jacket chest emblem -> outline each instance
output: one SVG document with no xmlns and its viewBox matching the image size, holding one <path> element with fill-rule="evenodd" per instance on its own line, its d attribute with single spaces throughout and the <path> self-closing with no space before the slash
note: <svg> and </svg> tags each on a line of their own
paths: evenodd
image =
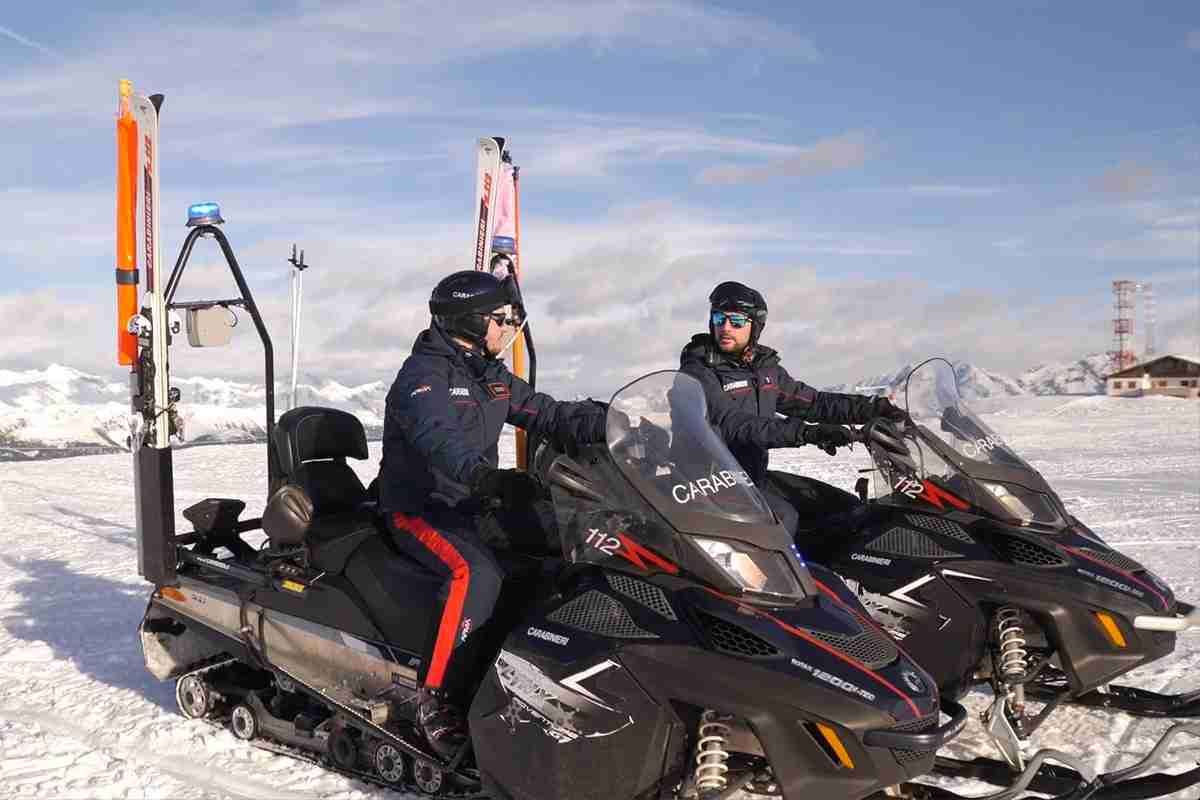
<svg viewBox="0 0 1200 800">
<path fill-rule="evenodd" d="M 499 381 L 495 381 L 484 384 L 484 387 L 492 400 L 506 400 L 511 398 L 511 391 L 505 383 Z"/>
<path fill-rule="evenodd" d="M 731 392 L 741 390 L 745 390 L 750 388 L 750 384 L 749 380 L 742 379 L 744 380 L 732 381 L 723 385 L 723 389 L 728 392 Z"/>
<path fill-rule="evenodd" d="M 468 388 L 464 387 L 454 387 L 449 390 L 449 395 L 452 397 L 471 397 Z"/>
</svg>

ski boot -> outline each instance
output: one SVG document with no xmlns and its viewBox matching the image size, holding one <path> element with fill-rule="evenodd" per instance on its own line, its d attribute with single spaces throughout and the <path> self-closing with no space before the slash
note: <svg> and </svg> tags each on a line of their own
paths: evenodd
<svg viewBox="0 0 1200 800">
<path fill-rule="evenodd" d="M 456 704 L 451 701 L 445 692 L 439 689 L 422 688 L 419 694 L 417 710 L 417 721 L 419 728 L 434 751 L 445 760 L 452 760 L 457 755 L 469 738 L 468 730 L 463 710 Z"/>
</svg>

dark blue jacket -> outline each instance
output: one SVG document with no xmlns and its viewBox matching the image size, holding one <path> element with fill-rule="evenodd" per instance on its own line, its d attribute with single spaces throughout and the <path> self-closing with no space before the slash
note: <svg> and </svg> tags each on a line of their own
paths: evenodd
<svg viewBox="0 0 1200 800">
<path fill-rule="evenodd" d="M 434 326 L 420 334 L 387 395 L 383 441 L 383 456 L 379 474 L 380 506 L 384 512 L 420 513 L 431 504 L 452 508 L 468 498 L 467 479 L 478 464 L 498 466 L 498 439 L 506 422 L 556 441 L 588 443 L 605 440 L 604 408 L 592 402 L 561 402 L 536 391 L 509 372 L 502 361 L 486 358 L 452 341 L 440 328 Z"/>
<path fill-rule="evenodd" d="M 764 423 L 778 421 L 777 413 L 803 421 L 842 424 L 863 424 L 875 416 L 872 398 L 858 395 L 821 392 L 789 375 L 781 365 L 777 351 L 758 344 L 751 361 L 727 357 L 716 348 L 710 334 L 696 334 L 681 353 L 680 370 L 697 378 L 704 387 L 711 420 L 721 432 L 732 453 L 754 481 L 759 483 L 765 476 L 769 460 L 768 449 L 774 446 L 746 436 L 746 425 L 730 426 L 729 420 L 741 420 L 741 415 L 731 414 L 731 409 L 757 416 Z"/>
</svg>

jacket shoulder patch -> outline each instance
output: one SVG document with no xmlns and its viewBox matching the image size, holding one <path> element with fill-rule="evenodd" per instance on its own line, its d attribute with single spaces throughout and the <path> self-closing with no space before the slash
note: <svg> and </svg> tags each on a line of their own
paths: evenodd
<svg viewBox="0 0 1200 800">
<path fill-rule="evenodd" d="M 485 388 L 490 396 L 494 400 L 506 400 L 511 398 L 511 390 L 505 383 L 498 381 L 494 381 L 485 384 Z"/>
</svg>

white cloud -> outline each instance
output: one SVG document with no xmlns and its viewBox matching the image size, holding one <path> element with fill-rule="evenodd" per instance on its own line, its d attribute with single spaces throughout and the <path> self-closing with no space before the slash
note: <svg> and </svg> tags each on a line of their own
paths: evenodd
<svg viewBox="0 0 1200 800">
<path fill-rule="evenodd" d="M 996 240 L 991 243 L 993 247 L 1004 250 L 1015 251 L 1024 250 L 1028 243 L 1027 237 L 1009 237 L 1002 239 Z"/>
<path fill-rule="evenodd" d="M 1096 188 L 1103 193 L 1118 196 L 1131 196 L 1146 192 L 1154 188 L 1158 177 L 1156 171 L 1148 165 L 1130 161 L 1126 161 L 1102 173 L 1095 181 Z"/>
<path fill-rule="evenodd" d="M 789 155 L 765 163 L 751 164 L 718 164 L 704 169 L 698 177 L 701 183 L 722 185 L 764 181 L 775 178 L 804 176 L 860 166 L 874 154 L 876 149 L 863 132 L 849 132 L 838 136 L 824 139 L 804 148 L 793 148 Z"/>
<path fill-rule="evenodd" d="M 1129 237 L 1105 242 L 1098 246 L 1095 253 L 1098 258 L 1125 261 L 1139 261 L 1156 260 L 1182 262 L 1195 264 L 1200 250 L 1200 230 L 1183 228 L 1151 228 Z"/>
<path fill-rule="evenodd" d="M 572 125 L 570 115 L 544 115 L 526 130 L 514 131 L 514 139 L 524 151 L 537 153 L 536 171 L 538 175 L 598 177 L 630 164 L 717 154 L 764 158 L 782 158 L 794 152 L 796 148 L 771 142 L 711 133 L 696 127 L 648 125 L 645 117 L 638 121 L 613 117 L 595 120 L 586 125 Z M 523 114 L 517 118 L 529 119 Z"/>
<path fill-rule="evenodd" d="M 708 59 L 728 50 L 770 52 L 783 59 L 817 60 L 818 54 L 809 40 L 764 19 L 679 1 L 633 2 L 542 0 L 497 12 L 494 5 L 482 2 L 448 4 L 431 0 L 401 4 L 380 0 L 337 4 L 306 3 L 307 11 L 225 20 L 218 16 L 165 19 L 155 33 L 139 42 L 135 83 L 171 94 L 179 87 L 187 87 L 188 107 L 204 109 L 207 120 L 252 117 L 264 128 L 412 111 L 412 105 L 435 109 L 459 109 L 449 83 L 435 79 L 434 68 L 528 51 L 591 45 L 600 52 L 616 44 L 633 46 L 667 60 Z M 92 32 L 97 46 L 81 51 L 50 71 L 33 67 L 0 84 L 0 118 L 15 119 L 110 116 L 106 109 L 97 109 L 96 98 L 115 94 L 115 83 L 131 68 L 123 33 L 139 21 L 119 18 Z M 205 70 L 204 81 L 196 81 L 197 64 Z M 383 101 L 362 100 L 383 96 L 400 99 Z M 24 45 L 40 46 L 18 36 Z"/>
<path fill-rule="evenodd" d="M 63 59 L 62 55 L 54 50 L 42 44 L 23 36 L 12 30 L 6 27 L 0 26 L 0 34 L 25 46 L 57 59 Z"/>
<path fill-rule="evenodd" d="M 1006 191 L 1008 187 L 1000 186 L 974 186 L 951 184 L 918 184 L 909 186 L 905 189 L 910 195 L 919 196 L 957 198 L 965 198 L 988 197 L 996 195 Z"/>
<path fill-rule="evenodd" d="M 803 379 L 822 385 L 857 379 L 930 354 L 950 352 L 998 370 L 1019 371 L 1034 361 L 1073 357 L 1090 348 L 1089 338 L 1105 337 L 1102 324 L 1092 333 L 1084 311 L 1063 314 L 1057 300 L 1040 306 L 979 290 L 952 291 L 920 277 L 885 279 L 843 277 L 829 253 L 885 250 L 885 239 L 858 231 L 803 230 L 790 217 L 741 222 L 666 203 L 620 206 L 594 219 L 572 223 L 532 213 L 523 225 L 526 290 L 539 349 L 541 386 L 567 398 L 581 392 L 601 396 L 639 373 L 675 365 L 682 345 L 704 326 L 707 294 L 716 283 L 734 276 L 763 290 L 772 309 L 764 342 L 781 350 L 785 365 Z M 310 199 L 294 209 L 299 220 L 328 216 L 326 226 L 302 225 L 301 243 L 313 268 L 306 272 L 302 368 L 307 373 L 351 383 L 391 378 L 428 320 L 427 297 L 435 280 L 465 264 L 470 225 L 430 225 L 393 219 L 387 209 L 337 206 L 337 200 Z M 0 296 L 0 325 L 12 332 L 0 345 L 0 363 L 27 369 L 55 360 L 91 372 L 114 371 L 112 289 L 107 283 L 85 294 L 77 290 L 40 290 Z M 247 216 L 270 216 L 270 208 L 230 214 L 229 234 L 273 336 L 280 379 L 287 370 L 289 230 L 246 238 Z M 256 380 L 261 370 L 261 353 L 247 316 L 243 313 L 233 351 L 178 349 L 173 356 L 179 372 Z M 215 247 L 200 246 L 180 288 L 180 299 L 226 297 L 235 293 Z M 748 260 L 744 254 L 765 246 L 778 247 L 792 256 L 770 265 Z M 922 252 L 924 243 L 897 236 L 892 250 Z M 172 230 L 164 258 L 172 262 L 183 228 Z M 1072 307 L 1092 309 L 1090 299 Z"/>
</svg>

